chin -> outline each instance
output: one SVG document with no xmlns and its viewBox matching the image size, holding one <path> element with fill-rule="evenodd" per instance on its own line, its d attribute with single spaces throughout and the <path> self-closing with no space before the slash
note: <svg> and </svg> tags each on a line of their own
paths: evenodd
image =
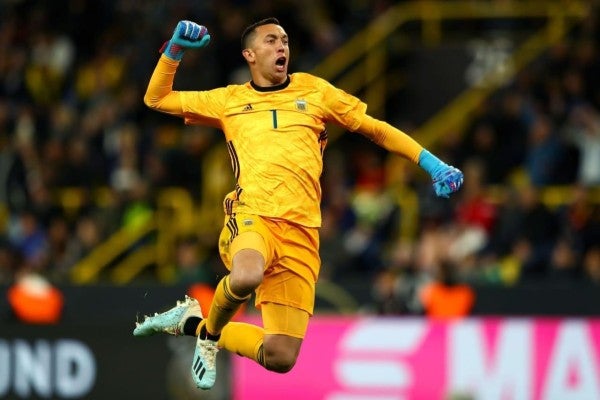
<svg viewBox="0 0 600 400">
<path fill-rule="evenodd" d="M 287 77 L 287 69 L 286 71 L 280 72 L 275 72 L 272 76 L 274 81 L 282 81 L 286 79 Z"/>
</svg>

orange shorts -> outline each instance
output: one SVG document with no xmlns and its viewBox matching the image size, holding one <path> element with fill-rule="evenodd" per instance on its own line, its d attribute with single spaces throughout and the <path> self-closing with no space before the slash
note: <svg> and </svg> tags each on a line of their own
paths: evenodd
<svg viewBox="0 0 600 400">
<path fill-rule="evenodd" d="M 231 261 L 236 253 L 242 249 L 252 248 L 260 252 L 266 261 L 263 283 L 256 289 L 256 300 L 255 304 L 257 308 L 266 303 L 273 303 L 296 308 L 302 310 L 311 315 L 314 309 L 315 293 L 315 287 L 321 263 L 319 253 L 319 242 L 318 229 L 296 225 L 283 220 L 266 218 L 255 215 L 238 213 L 226 217 L 225 224 L 219 239 L 219 248 L 221 257 L 226 267 L 231 270 Z"/>
</svg>

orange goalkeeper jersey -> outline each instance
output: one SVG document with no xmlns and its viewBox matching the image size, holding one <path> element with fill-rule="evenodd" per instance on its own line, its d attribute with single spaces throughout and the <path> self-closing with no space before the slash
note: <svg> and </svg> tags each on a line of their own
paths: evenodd
<svg viewBox="0 0 600 400">
<path fill-rule="evenodd" d="M 354 132 L 358 128 L 365 115 L 367 106 L 357 98 L 335 87 L 323 79 L 304 73 L 290 74 L 288 81 L 279 86 L 264 88 L 253 86 L 250 82 L 206 91 L 180 91 L 180 98 L 186 124 L 205 124 L 222 128 L 224 132 L 236 182 L 236 189 L 227 196 L 224 203 L 227 213 L 241 212 L 276 218 L 285 219 L 304 226 L 316 227 L 321 225 L 320 201 L 321 197 L 320 177 L 323 165 L 322 155 L 327 141 L 326 122 L 334 122 Z"/>
</svg>

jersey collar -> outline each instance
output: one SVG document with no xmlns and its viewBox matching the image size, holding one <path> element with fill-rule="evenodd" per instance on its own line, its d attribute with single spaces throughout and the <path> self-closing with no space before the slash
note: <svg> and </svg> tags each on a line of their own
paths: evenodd
<svg viewBox="0 0 600 400">
<path fill-rule="evenodd" d="M 288 74 L 286 81 L 278 85 L 265 87 L 256 85 L 253 81 L 250 81 L 251 86 L 257 91 L 262 92 L 268 92 L 280 90 L 286 88 L 290 83 L 290 77 Z"/>
</svg>

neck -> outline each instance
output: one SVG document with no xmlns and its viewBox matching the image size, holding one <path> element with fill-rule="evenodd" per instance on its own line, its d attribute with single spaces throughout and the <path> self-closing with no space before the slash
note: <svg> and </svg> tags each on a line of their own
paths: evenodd
<svg viewBox="0 0 600 400">
<path fill-rule="evenodd" d="M 289 74 L 284 81 L 279 83 L 274 83 L 270 82 L 266 85 L 262 85 L 261 82 L 257 82 L 257 81 L 253 79 L 250 83 L 253 88 L 258 91 L 273 91 L 280 90 L 286 88 L 289 84 L 290 83 L 290 79 Z"/>
<path fill-rule="evenodd" d="M 256 71 L 251 71 L 251 77 L 253 82 L 257 85 L 261 87 L 277 86 L 284 83 L 288 79 L 289 75 L 286 73 L 285 75 L 281 74 L 263 74 Z"/>
</svg>

